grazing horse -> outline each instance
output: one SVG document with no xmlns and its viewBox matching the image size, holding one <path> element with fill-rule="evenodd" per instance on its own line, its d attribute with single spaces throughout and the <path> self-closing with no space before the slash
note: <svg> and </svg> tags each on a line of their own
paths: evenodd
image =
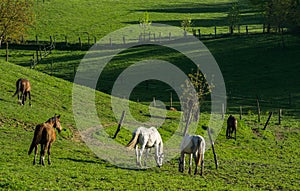
<svg viewBox="0 0 300 191">
<path fill-rule="evenodd" d="M 60 115 L 53 115 L 55 116 L 49 119 L 44 123 L 37 125 L 34 132 L 34 136 L 30 147 L 28 153 L 29 156 L 33 150 L 34 148 L 35 150 L 35 154 L 33 162 L 34 166 L 36 162 L 36 158 L 38 150 L 38 144 L 42 145 L 41 146 L 40 159 L 40 164 L 45 165 L 44 161 L 46 152 L 47 150 L 48 156 L 48 162 L 49 166 L 51 164 L 50 157 L 51 148 L 52 144 L 56 139 L 56 134 L 55 127 L 60 133 L 62 129 L 62 128 L 60 124 Z"/>
<path fill-rule="evenodd" d="M 232 134 L 234 133 L 234 138 L 236 141 L 236 137 L 237 123 L 237 119 L 233 116 L 231 114 L 227 120 L 226 138 L 232 138 Z"/>
<path fill-rule="evenodd" d="M 20 79 L 17 80 L 16 85 L 16 91 L 14 95 L 13 96 L 13 97 L 17 95 L 18 95 L 18 100 L 22 106 L 23 105 L 24 105 L 28 94 L 29 100 L 29 104 L 31 107 L 31 93 L 30 95 L 31 86 L 29 80 L 20 78 Z M 21 93 L 20 95 L 18 94 Z"/>
<path fill-rule="evenodd" d="M 185 154 L 189 154 L 189 172 L 187 173 L 191 174 L 192 160 L 192 156 L 193 156 L 195 163 L 196 167 L 195 168 L 194 174 L 195 176 L 198 172 L 198 167 L 201 163 L 201 169 L 200 174 L 202 177 L 204 166 L 204 161 L 205 145 L 205 141 L 203 137 L 199 135 L 189 136 L 191 135 L 186 135 L 183 139 L 181 143 L 181 155 L 179 159 L 179 172 L 183 172 L 184 171 L 185 161 L 184 156 Z"/>
<path fill-rule="evenodd" d="M 150 148 L 156 147 L 155 148 L 155 159 L 158 167 L 162 167 L 163 157 L 163 144 L 162 139 L 157 129 L 154 127 L 147 128 L 143 127 L 139 127 L 133 132 L 131 141 L 128 143 L 126 147 L 131 148 L 129 149 L 135 148 L 136 156 L 136 161 L 137 165 L 142 166 L 141 164 L 141 160 L 144 149 L 146 148 L 146 152 L 145 157 L 144 164 L 146 167 L 146 159 L 148 155 Z M 141 147 L 139 151 L 138 147 L 139 143 Z"/>
</svg>

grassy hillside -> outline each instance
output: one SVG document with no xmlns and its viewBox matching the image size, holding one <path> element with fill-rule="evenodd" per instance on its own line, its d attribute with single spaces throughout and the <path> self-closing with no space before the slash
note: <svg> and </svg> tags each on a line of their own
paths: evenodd
<svg viewBox="0 0 300 191">
<path fill-rule="evenodd" d="M 78 37 L 81 37 L 84 42 L 87 42 L 88 34 L 92 40 L 95 37 L 99 39 L 111 32 L 129 24 L 138 24 L 140 19 L 144 17 L 144 11 L 149 12 L 150 17 L 150 21 L 160 23 L 176 26 L 180 26 L 181 21 L 188 18 L 192 18 L 194 27 L 202 27 L 202 32 L 206 34 L 213 33 L 216 25 L 220 31 L 227 32 L 228 30 L 226 16 L 233 0 L 207 0 L 201 1 L 185 0 L 167 1 L 163 0 L 151 1 L 137 1 L 131 0 L 125 1 L 106 0 L 101 2 L 94 0 L 83 1 L 77 0 L 69 1 L 55 0 L 43 2 L 37 1 L 36 6 L 36 26 L 30 30 L 29 39 L 34 40 L 36 35 L 42 40 L 49 40 L 49 36 L 55 36 L 58 41 L 64 41 L 67 35 L 69 42 L 78 42 Z M 260 16 L 254 11 L 249 10 L 249 5 L 246 0 L 241 2 L 241 24 L 248 24 L 250 29 L 261 23 Z"/>
<path fill-rule="evenodd" d="M 0 157 L 1 170 L 0 175 L 0 190 L 75 190 L 90 190 L 99 189 L 104 190 L 195 190 L 253 190 L 257 189 L 268 190 L 297 190 L 299 186 L 299 149 L 298 145 L 299 131 L 299 121 L 285 115 L 282 125 L 276 125 L 276 120 L 271 120 L 270 126 L 265 131 L 261 130 L 263 123 L 257 123 L 255 115 L 245 115 L 243 120 L 239 121 L 237 141 L 225 139 L 225 133 L 224 128 L 215 142 L 219 163 L 219 170 L 215 169 L 211 149 L 205 153 L 205 172 L 204 177 L 187 175 L 179 173 L 176 159 L 164 163 L 162 168 L 153 168 L 145 170 L 132 170 L 118 168 L 95 156 L 83 142 L 71 140 L 68 128 L 74 126 L 71 103 L 71 83 L 66 81 L 8 63 L 1 62 L 0 68 L 2 72 L 0 78 L 1 83 L 0 118 L 0 130 L 1 138 L 0 142 L 2 146 Z M 62 113 L 62 124 L 65 129 L 54 144 L 52 151 L 52 165 L 43 167 L 31 165 L 33 157 L 26 154 L 33 135 L 33 126 L 48 119 L 54 113 Z M 14 92 L 14 84 L 17 77 L 29 77 L 33 85 L 32 96 L 33 107 L 18 105 L 16 99 L 11 97 Z M 98 112 L 105 115 L 106 123 L 114 123 L 109 107 L 104 107 Z M 130 133 L 122 131 L 116 140 L 126 145 L 130 138 Z M 105 105 L 110 97 L 101 93 L 96 93 Z M 161 130 L 168 130 L 168 124 L 175 123 L 176 121 L 166 121 Z M 146 111 L 145 106 L 133 105 L 136 110 Z M 162 131 L 164 142 L 168 139 L 167 131 Z M 265 121 L 267 116 L 263 115 L 262 121 Z M 200 119 L 207 118 L 204 113 Z"/>
</svg>

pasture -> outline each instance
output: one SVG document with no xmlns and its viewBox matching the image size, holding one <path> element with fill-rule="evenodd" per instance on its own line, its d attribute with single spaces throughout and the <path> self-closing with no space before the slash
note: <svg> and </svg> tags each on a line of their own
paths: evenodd
<svg viewBox="0 0 300 191">
<path fill-rule="evenodd" d="M 224 77 L 228 99 L 228 104 L 226 118 L 231 114 L 238 118 L 239 108 L 243 106 L 243 119 L 238 121 L 236 140 L 226 138 L 226 119 L 215 144 L 219 166 L 216 171 L 212 150 L 206 150 L 203 177 L 187 174 L 187 167 L 184 173 L 178 172 L 178 157 L 164 162 L 161 168 L 156 167 L 139 170 L 133 170 L 116 167 L 93 153 L 82 140 L 76 128 L 72 106 L 72 93 L 74 72 L 87 50 L 72 49 L 54 50 L 33 69 L 28 69 L 35 50 L 29 46 L 11 45 L 9 63 L 3 62 L 5 50 L 0 48 L 0 146 L 0 190 L 155 190 L 299 190 L 300 156 L 299 144 L 300 130 L 300 109 L 300 82 L 299 73 L 300 37 L 288 34 L 284 35 L 284 48 L 281 43 L 281 35 L 252 34 L 251 35 L 236 35 L 231 37 L 203 40 L 217 61 Z M 55 37 L 58 43 L 64 43 L 66 36 L 70 44 L 78 42 L 79 36 L 86 45 L 88 37 L 98 39 L 117 29 L 132 24 L 137 24 L 145 11 L 149 11 L 150 21 L 179 26 L 181 21 L 189 17 L 193 20 L 195 27 L 201 26 L 201 31 L 206 34 L 213 33 L 216 25 L 221 33 L 227 31 L 226 15 L 232 1 L 228 0 L 204 1 L 185 0 L 173 1 L 158 0 L 154 2 L 129 0 L 125 1 L 106 0 L 99 3 L 95 0 L 83 1 L 76 0 L 70 1 L 55 0 L 51 1 L 36 1 L 36 26 L 31 28 L 26 39 L 30 41 L 36 41 L 36 35 L 41 43 L 49 41 L 49 36 Z M 137 46 L 123 52 L 112 60 L 101 77 L 106 83 L 97 86 L 96 97 L 97 113 L 106 132 L 112 137 L 118 124 L 112 112 L 110 92 L 114 81 L 119 74 L 133 63 L 146 59 L 159 59 L 169 61 L 180 67 L 186 74 L 191 72 L 188 61 L 178 53 L 164 47 L 154 46 Z M 52 147 L 51 166 L 32 165 L 32 156 L 27 154 L 32 139 L 35 125 L 45 121 L 55 114 L 60 114 L 62 129 Z M 149 117 L 149 103 L 155 97 L 169 104 L 170 91 L 173 93 L 175 106 L 179 106 L 175 93 L 165 84 L 150 80 L 149 84 L 141 83 L 131 96 L 130 108 L 134 117 L 140 121 L 147 121 Z M 29 79 L 32 84 L 32 107 L 19 105 L 16 97 L 12 97 L 15 91 L 15 81 L 21 77 Z M 163 141 L 167 141 L 178 127 L 180 112 L 167 111 L 167 118 L 159 129 Z M 254 11 L 249 9 L 246 0 L 241 3 L 242 13 L 242 24 L 247 24 L 254 31 L 261 32 L 260 16 Z M 197 133 L 203 135 L 204 131 L 201 127 L 209 122 L 209 102 L 204 102 Z M 117 142 L 125 146 L 131 140 L 131 132 L 122 128 L 116 139 Z M 261 122 L 257 121 L 255 96 L 259 96 L 261 107 Z M 270 111 L 274 113 L 266 130 L 262 129 Z M 278 125 L 277 114 L 278 109 L 283 109 L 282 123 Z M 86 114 L 86 123 L 89 124 L 89 110 Z M 147 160 L 154 160 L 153 154 Z M 90 91 L 85 87 L 81 87 L 85 90 Z"/>
<path fill-rule="evenodd" d="M 0 104 L 1 128 L 1 172 L 0 187 L 4 190 L 48 190 L 69 189 L 90 190 L 94 189 L 135 190 L 179 190 L 193 190 L 197 189 L 208 190 L 251 190 L 255 189 L 270 190 L 297 190 L 299 186 L 299 150 L 298 146 L 299 130 L 299 121 L 293 117 L 285 116 L 282 125 L 276 125 L 277 121 L 273 119 L 265 131 L 261 130 L 263 124 L 256 121 L 256 116 L 252 114 L 244 115 L 244 119 L 239 122 L 237 136 L 237 141 L 225 139 L 226 128 L 223 129 L 215 143 L 216 150 L 219 162 L 219 169 L 215 170 L 213 155 L 210 148 L 205 154 L 205 160 L 204 177 L 179 173 L 177 158 L 167 162 L 160 168 L 153 168 L 145 170 L 129 170 L 116 167 L 95 156 L 79 138 L 76 132 L 71 109 L 71 94 L 72 83 L 28 69 L 8 63 L 1 62 L 1 68 L 2 74 L 0 78 L 2 91 Z M 27 152 L 33 136 L 33 127 L 37 124 L 46 120 L 54 113 L 60 113 L 63 130 L 54 144 L 52 150 L 52 165 L 44 167 L 37 165 L 32 167 L 32 156 L 28 156 Z M 16 99 L 11 97 L 15 89 L 15 76 L 24 76 L 29 76 L 33 85 L 32 92 L 32 107 L 18 105 Z M 102 93 L 96 92 L 102 101 L 98 104 L 100 116 L 105 116 L 108 132 L 114 133 L 117 122 L 112 123 L 113 119 L 109 106 L 103 107 L 105 104 L 109 104 L 109 96 Z M 163 140 L 166 140 L 171 127 L 176 125 L 176 121 L 166 121 L 160 130 L 162 130 Z M 125 146 L 131 138 L 130 132 L 122 131 L 116 139 Z M 142 105 L 137 104 L 133 107 L 146 112 L 148 108 Z M 202 114 L 200 121 L 202 126 L 207 119 L 207 114 Z M 267 116 L 263 114 L 262 121 L 265 121 Z M 170 116 L 177 116 L 171 112 Z"/>
</svg>

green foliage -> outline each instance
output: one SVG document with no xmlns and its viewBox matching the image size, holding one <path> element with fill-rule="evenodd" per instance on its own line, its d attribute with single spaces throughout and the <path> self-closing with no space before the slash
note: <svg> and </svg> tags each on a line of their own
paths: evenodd
<svg viewBox="0 0 300 191">
<path fill-rule="evenodd" d="M 227 17 L 228 22 L 230 29 L 230 33 L 233 34 L 233 30 L 240 24 L 240 10 L 239 3 L 237 2 L 233 3 L 232 2 L 231 8 L 229 10 Z"/>
</svg>

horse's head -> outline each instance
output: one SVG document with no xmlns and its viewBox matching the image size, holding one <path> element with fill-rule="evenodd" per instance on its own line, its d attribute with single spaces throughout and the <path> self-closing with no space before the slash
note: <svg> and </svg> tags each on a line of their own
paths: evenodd
<svg viewBox="0 0 300 191">
<path fill-rule="evenodd" d="M 158 155 L 157 164 L 158 167 L 160 168 L 161 167 L 163 163 L 164 155 L 163 153 L 162 153 Z"/>
<path fill-rule="evenodd" d="M 60 122 L 60 115 L 56 116 L 56 114 L 52 119 L 54 123 L 53 127 L 55 127 L 58 131 L 60 133 L 62 129 Z"/>
</svg>

